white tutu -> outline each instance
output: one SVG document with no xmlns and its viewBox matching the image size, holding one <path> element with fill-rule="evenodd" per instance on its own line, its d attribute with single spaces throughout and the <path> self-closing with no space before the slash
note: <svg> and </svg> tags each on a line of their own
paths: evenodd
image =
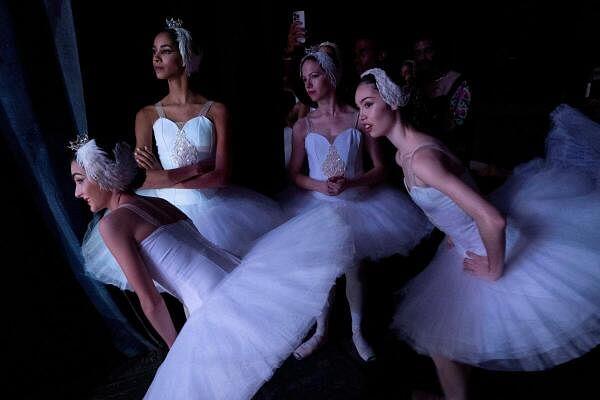
<svg viewBox="0 0 600 400">
<path fill-rule="evenodd" d="M 262 237 L 234 271 L 230 273 L 214 291 L 202 307 L 190 316 L 158 371 L 146 395 L 145 399 L 215 399 L 249 399 L 301 342 L 313 323 L 316 315 L 320 313 L 335 279 L 351 265 L 354 256 L 350 230 L 340 217 L 330 208 L 319 208 L 293 219 Z"/>
<path fill-rule="evenodd" d="M 373 188 L 354 188 L 348 189 L 337 196 L 328 196 L 320 193 L 291 188 L 282 195 L 282 205 L 287 215 L 299 215 L 321 205 L 326 204 L 334 206 L 341 214 L 352 229 L 358 259 L 369 258 L 375 260 L 395 254 L 405 255 L 420 242 L 422 238 L 431 232 L 432 226 L 419 208 L 403 193 L 386 185 L 380 185 Z"/>
<path fill-rule="evenodd" d="M 570 168 L 576 168 L 587 174 L 591 174 L 595 179 L 600 180 L 600 124 L 593 121 L 579 111 L 563 103 L 555 109 L 551 114 L 553 124 L 546 141 L 546 160 L 555 165 L 560 165 Z"/>
<path fill-rule="evenodd" d="M 248 250 L 256 239 L 283 222 L 285 218 L 281 209 L 274 201 L 263 195 L 241 187 L 225 187 L 227 188 L 198 190 L 188 189 L 139 189 L 138 194 L 147 196 L 160 197 L 172 203 L 185 213 L 204 237 L 221 248 L 238 256 L 243 256 Z M 83 241 L 82 248 L 84 259 L 84 270 L 89 276 L 102 282 L 116 286 L 123 290 L 131 288 L 118 264 L 103 242 L 96 223 L 91 222 Z"/>
<path fill-rule="evenodd" d="M 208 240 L 231 253 L 242 256 L 247 252 L 257 238 L 284 222 L 284 215 L 278 204 L 271 199 L 254 191 L 237 186 L 224 187 L 226 188 L 197 190 L 183 189 L 158 189 L 144 190 L 141 194 L 165 199 L 175 205 L 187 215 L 202 234 Z"/>
<path fill-rule="evenodd" d="M 563 131 L 562 144 L 557 146 L 551 131 L 547 145 L 554 155 L 546 160 L 535 160 L 516 169 L 515 173 L 492 197 L 492 202 L 508 216 L 505 267 L 504 275 L 497 282 L 488 282 L 463 273 L 464 252 L 457 247 L 448 250 L 446 242 L 441 244 L 434 259 L 428 267 L 407 285 L 394 324 L 402 337 L 421 353 L 440 356 L 489 369 L 508 370 L 537 370 L 546 369 L 583 355 L 600 343 L 600 191 L 595 181 L 596 170 L 589 166 L 598 165 L 597 153 L 577 153 L 578 157 L 554 157 L 571 152 L 559 147 L 573 141 L 575 137 Z M 595 135 L 588 136 L 600 140 L 600 129 Z"/>
</svg>

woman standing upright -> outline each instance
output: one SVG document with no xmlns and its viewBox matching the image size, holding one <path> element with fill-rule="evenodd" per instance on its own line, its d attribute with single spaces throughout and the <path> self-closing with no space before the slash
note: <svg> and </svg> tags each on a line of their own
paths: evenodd
<svg viewBox="0 0 600 400">
<path fill-rule="evenodd" d="M 223 104 L 211 101 L 190 88 L 189 77 L 198 69 L 198 57 L 194 51 L 190 32 L 183 27 L 181 21 L 168 19 L 166 27 L 154 37 L 152 64 L 157 78 L 168 83 L 168 94 L 155 104 L 144 107 L 137 113 L 135 126 L 136 140 L 135 158 L 139 166 L 146 170 L 146 179 L 139 194 L 163 198 L 181 209 L 209 241 L 237 256 L 243 256 L 249 249 L 254 240 L 283 222 L 283 214 L 277 203 L 267 197 L 247 189 L 228 185 L 231 172 L 229 144 L 230 140 L 229 113 Z M 127 281 L 106 249 L 96 229 L 91 229 L 86 236 L 83 246 L 86 271 L 98 280 L 115 285 L 123 289 L 128 288 Z M 158 149 L 158 157 L 153 151 L 154 144 Z"/>
<path fill-rule="evenodd" d="M 305 117 L 298 120 L 293 129 L 292 153 L 289 170 L 292 181 L 302 190 L 294 192 L 284 203 L 284 209 L 291 215 L 301 214 L 323 204 L 330 204 L 339 209 L 351 227 L 357 252 L 356 266 L 346 273 L 346 293 L 351 312 L 353 340 L 361 358 L 368 360 L 374 357 L 374 351 L 361 334 L 362 308 L 362 289 L 358 274 L 358 267 L 361 260 L 368 258 L 375 260 L 398 253 L 407 254 L 432 228 L 424 216 L 403 193 L 380 184 L 384 177 L 384 169 L 377 141 L 363 134 L 359 128 L 358 113 L 353 107 L 341 103 L 337 95 L 338 68 L 333 59 L 322 50 L 307 54 L 301 61 L 301 75 L 308 95 L 319 106 Z M 296 358 L 302 358 L 312 353 L 325 341 L 327 332 L 327 308 L 318 319 L 315 335 L 295 351 Z M 363 167 L 363 158 L 366 153 L 372 165 L 368 170 Z M 303 174 L 304 162 L 308 162 L 308 175 Z"/>
</svg>

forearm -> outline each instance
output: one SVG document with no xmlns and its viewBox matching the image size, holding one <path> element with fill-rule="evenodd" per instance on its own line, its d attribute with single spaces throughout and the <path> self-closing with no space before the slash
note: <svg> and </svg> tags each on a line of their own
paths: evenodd
<svg viewBox="0 0 600 400">
<path fill-rule="evenodd" d="M 369 186 L 373 186 L 382 182 L 385 176 L 385 172 L 384 168 L 380 166 L 381 167 L 375 167 L 355 179 L 351 179 L 347 180 L 347 187 Z"/>
<path fill-rule="evenodd" d="M 146 317 L 156 331 L 170 348 L 173 344 L 177 335 L 177 333 L 163 298 L 160 295 L 158 299 L 149 304 L 142 304 L 142 308 Z"/>
<path fill-rule="evenodd" d="M 196 176 L 173 185 L 173 188 L 184 189 L 200 189 L 217 188 L 224 187 L 228 185 L 228 177 L 223 171 L 214 170 L 204 174 Z"/>
<path fill-rule="evenodd" d="M 505 248 L 505 223 L 503 219 L 501 219 L 494 221 L 487 221 L 477 225 L 478 226 L 484 247 L 485 247 L 488 259 L 490 272 L 498 278 L 502 275 L 504 266 Z"/>
<path fill-rule="evenodd" d="M 146 178 L 142 187 L 143 188 L 151 188 L 155 189 L 164 188 L 170 188 L 174 187 L 179 183 L 198 176 L 199 172 L 196 164 L 192 165 L 173 169 L 163 170 L 146 170 Z"/>
<path fill-rule="evenodd" d="M 309 177 L 305 175 L 299 174 L 292 174 L 291 177 L 292 181 L 299 187 L 306 190 L 315 191 L 321 191 L 322 186 L 323 182 Z"/>
</svg>

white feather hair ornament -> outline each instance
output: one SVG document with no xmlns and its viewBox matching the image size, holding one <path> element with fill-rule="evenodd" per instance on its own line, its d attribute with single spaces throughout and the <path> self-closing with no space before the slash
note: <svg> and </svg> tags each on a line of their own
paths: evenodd
<svg viewBox="0 0 600 400">
<path fill-rule="evenodd" d="M 362 73 L 361 78 L 367 75 L 371 75 L 375 78 L 377 90 L 378 90 L 380 95 L 384 102 L 392 107 L 403 107 L 409 102 L 410 93 L 404 91 L 395 83 L 391 80 L 384 70 L 377 68 L 372 68 Z"/>
<path fill-rule="evenodd" d="M 322 51 L 311 51 L 303 57 L 300 63 L 301 67 L 307 59 L 312 59 L 316 61 L 323 70 L 332 87 L 336 88 L 339 78 L 339 71 L 337 66 L 332 58 L 326 53 Z"/>
<path fill-rule="evenodd" d="M 76 152 L 76 161 L 85 171 L 88 177 L 99 185 L 104 190 L 114 190 L 125 191 L 134 179 L 137 173 L 137 166 L 130 146 L 124 142 L 117 143 L 113 150 L 114 160 L 110 159 L 105 151 L 99 147 L 94 139 L 89 139 L 87 133 L 78 137 L 76 141 L 70 142 L 68 147 Z"/>
<path fill-rule="evenodd" d="M 194 53 L 192 47 L 192 40 L 191 33 L 183 27 L 183 23 L 181 19 L 167 18 L 166 21 L 166 25 L 167 29 L 174 31 L 177 38 L 178 47 L 187 75 L 189 76 L 198 69 L 199 63 L 199 56 Z"/>
</svg>

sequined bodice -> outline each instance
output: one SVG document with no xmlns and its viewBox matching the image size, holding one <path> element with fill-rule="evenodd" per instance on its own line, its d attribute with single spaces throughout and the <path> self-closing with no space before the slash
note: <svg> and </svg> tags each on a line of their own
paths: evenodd
<svg viewBox="0 0 600 400">
<path fill-rule="evenodd" d="M 154 135 L 160 161 L 164 169 L 171 169 L 191 165 L 214 156 L 215 150 L 215 140 L 213 123 L 206 116 L 204 111 L 184 123 L 177 123 L 167 118 L 161 108 L 157 106 L 157 110 L 159 117 L 155 122 L 153 126 Z"/>
<path fill-rule="evenodd" d="M 358 129 L 352 128 L 348 128 L 336 136 L 333 142 L 329 142 L 323 135 L 315 132 L 308 132 L 305 138 L 305 149 L 307 154 L 309 167 L 309 174 L 311 178 L 322 181 L 334 176 L 344 176 L 350 179 L 359 176 L 363 173 L 362 156 L 362 134 Z"/>
</svg>

